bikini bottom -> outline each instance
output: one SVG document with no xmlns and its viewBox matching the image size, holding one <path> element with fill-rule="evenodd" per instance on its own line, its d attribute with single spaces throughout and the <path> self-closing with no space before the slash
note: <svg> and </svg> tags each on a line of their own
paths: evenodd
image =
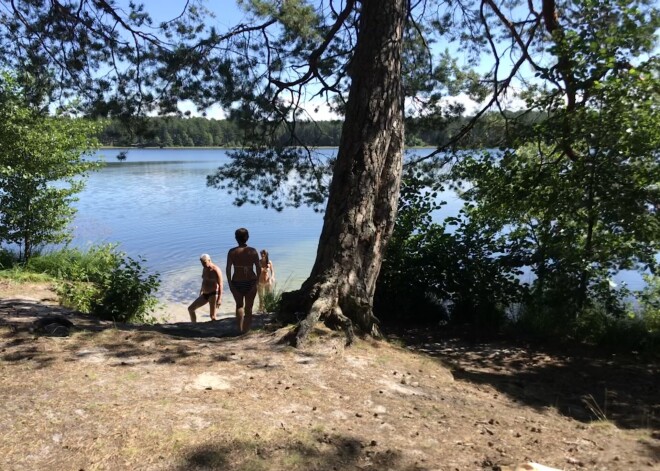
<svg viewBox="0 0 660 471">
<path fill-rule="evenodd" d="M 232 285 L 236 291 L 244 295 L 245 295 L 252 291 L 257 281 L 256 279 L 252 279 L 254 280 L 249 280 L 231 281 Z"/>
<path fill-rule="evenodd" d="M 208 301 L 211 296 L 217 295 L 217 291 L 213 291 L 213 292 L 206 293 L 202 293 L 202 296 Z"/>
</svg>

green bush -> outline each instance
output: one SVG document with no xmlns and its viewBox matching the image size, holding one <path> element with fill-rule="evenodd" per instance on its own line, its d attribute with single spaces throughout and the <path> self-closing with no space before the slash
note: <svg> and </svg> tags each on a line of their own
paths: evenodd
<svg viewBox="0 0 660 471">
<path fill-rule="evenodd" d="M 93 283 L 88 282 L 61 280 L 57 285 L 56 290 L 62 304 L 75 309 L 81 312 L 88 313 L 92 313 L 92 300 L 96 299 L 100 296 L 101 290 L 99 286 Z"/>
<path fill-rule="evenodd" d="M 24 268 L 29 271 L 47 273 L 58 279 L 74 282 L 84 282 L 101 283 L 110 271 L 115 268 L 123 257 L 122 253 L 118 251 L 116 244 L 105 244 L 91 247 L 86 251 L 68 248 L 41 254 L 30 259 Z"/>
<path fill-rule="evenodd" d="M 403 182 L 399 204 L 399 210 L 393 234 L 386 251 L 374 298 L 374 310 L 379 319 L 386 322 L 425 323 L 450 323 L 479 336 L 496 333 L 506 320 L 506 307 L 520 298 L 521 287 L 516 277 L 518 268 L 513 264 L 507 264 L 505 258 L 492 256 L 502 251 L 494 235 L 470 223 L 465 210 L 458 217 L 446 219 L 442 225 L 433 223 L 432 213 L 442 206 L 436 199 L 442 187 L 427 181 L 424 176 L 410 174 Z"/>
<path fill-rule="evenodd" d="M 17 255 L 9 250 L 2 248 L 0 251 L 0 270 L 7 270 L 12 268 L 16 265 L 17 261 Z"/>
<path fill-rule="evenodd" d="M 646 285 L 638 297 L 641 310 L 641 317 L 646 327 L 650 333 L 654 333 L 660 335 L 660 277 L 648 275 L 644 277 Z"/>
<path fill-rule="evenodd" d="M 270 313 L 279 311 L 281 300 L 282 290 L 277 289 L 277 287 L 275 284 L 269 292 L 265 292 L 262 299 L 264 311 Z"/>
<path fill-rule="evenodd" d="M 120 262 L 109 274 L 102 283 L 100 287 L 100 296 L 91 301 L 91 312 L 100 318 L 120 322 L 132 322 L 147 323 L 155 321 L 151 315 L 158 303 L 154 296 L 160 285 L 159 276 L 155 274 L 149 274 L 142 264 L 144 259 L 135 260 L 129 257 L 123 257 Z"/>
</svg>

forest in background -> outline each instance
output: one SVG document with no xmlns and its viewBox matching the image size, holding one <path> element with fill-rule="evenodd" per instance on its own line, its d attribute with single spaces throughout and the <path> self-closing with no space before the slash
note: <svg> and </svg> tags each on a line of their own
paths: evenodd
<svg viewBox="0 0 660 471">
<path fill-rule="evenodd" d="M 250 143 L 239 123 L 231 119 L 219 120 L 202 117 L 147 117 L 127 120 L 117 119 L 102 120 L 99 138 L 101 146 L 126 147 L 241 147 Z M 508 111 L 503 113 L 495 112 L 488 113 L 479 120 L 466 135 L 457 140 L 456 146 L 460 148 L 485 148 L 508 147 L 512 145 L 511 133 L 506 131 L 507 122 L 510 127 L 513 120 L 521 125 L 528 125 L 543 120 L 543 114 L 536 112 Z M 290 130 L 282 126 L 277 131 L 276 143 L 283 146 L 338 147 L 343 121 L 339 120 L 330 121 L 302 121 L 295 124 L 295 138 Z M 419 119 L 408 119 L 406 123 L 406 146 L 429 146 L 438 147 L 447 145 L 473 118 L 468 116 L 463 116 L 430 126 Z"/>
</svg>

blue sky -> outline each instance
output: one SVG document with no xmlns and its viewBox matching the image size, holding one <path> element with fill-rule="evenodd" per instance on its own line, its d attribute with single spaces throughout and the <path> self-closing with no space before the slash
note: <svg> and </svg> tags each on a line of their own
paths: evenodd
<svg viewBox="0 0 660 471">
<path fill-rule="evenodd" d="M 243 13 L 239 8 L 236 1 L 232 0 L 206 0 L 201 3 L 216 15 L 216 18 L 209 18 L 209 24 L 213 24 L 226 27 L 235 24 L 243 19 Z M 186 0 L 142 0 L 147 10 L 156 21 L 163 21 L 171 19 L 178 16 L 186 4 Z M 129 0 L 119 0 L 119 4 L 127 5 Z"/>
</svg>

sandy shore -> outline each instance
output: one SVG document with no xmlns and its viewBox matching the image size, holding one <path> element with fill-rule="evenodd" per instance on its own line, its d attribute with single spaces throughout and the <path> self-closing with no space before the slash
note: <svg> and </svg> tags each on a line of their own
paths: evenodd
<svg viewBox="0 0 660 471">
<path fill-rule="evenodd" d="M 162 303 L 161 308 L 155 313 L 157 317 L 166 323 L 189 322 L 190 320 L 187 308 L 189 304 L 193 299 L 186 303 L 171 303 L 173 302 Z M 218 312 L 218 318 L 235 317 L 235 302 L 231 294 L 224 296 Z M 198 322 L 210 321 L 209 306 L 208 304 L 197 310 L 197 318 Z M 258 302 L 255 298 L 255 313 Z"/>
</svg>

